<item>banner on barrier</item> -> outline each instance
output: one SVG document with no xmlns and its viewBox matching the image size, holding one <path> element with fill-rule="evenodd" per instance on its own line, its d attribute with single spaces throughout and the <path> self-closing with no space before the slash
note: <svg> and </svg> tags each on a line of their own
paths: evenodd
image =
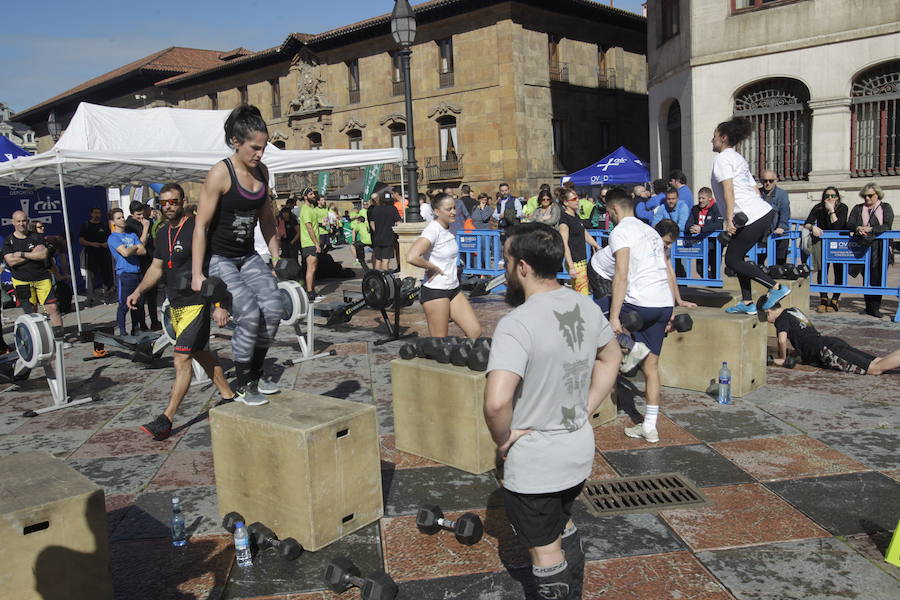
<svg viewBox="0 0 900 600">
<path fill-rule="evenodd" d="M 825 248 L 826 253 L 825 260 L 829 261 L 865 263 L 866 247 L 860 245 L 849 239 L 829 239 Z"/>
</svg>

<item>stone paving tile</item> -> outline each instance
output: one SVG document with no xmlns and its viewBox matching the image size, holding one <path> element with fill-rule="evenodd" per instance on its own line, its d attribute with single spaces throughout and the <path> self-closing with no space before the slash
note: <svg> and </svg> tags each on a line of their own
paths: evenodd
<svg viewBox="0 0 900 600">
<path fill-rule="evenodd" d="M 106 494 L 117 494 L 136 493 L 143 489 L 153 477 L 166 458 L 166 454 L 149 454 L 126 457 L 107 457 L 99 458 L 67 459 L 67 463 L 97 484 L 104 488 Z"/>
<path fill-rule="evenodd" d="M 137 427 L 124 429 L 102 429 L 89 438 L 71 457 L 79 459 L 106 457 L 118 457 L 145 454 L 156 454 L 170 452 L 178 442 L 179 435 L 174 435 L 163 441 L 157 441 Z"/>
<path fill-rule="evenodd" d="M 657 424 L 657 429 L 661 440 L 655 444 L 651 444 L 641 439 L 631 438 L 624 434 L 623 429 L 634 424 L 629 416 L 620 416 L 606 424 L 594 428 L 595 444 L 598 449 L 604 453 L 614 451 L 674 445 L 695 444 L 700 441 L 664 415 L 660 415 Z"/>
<path fill-rule="evenodd" d="M 133 505 L 136 494 L 113 494 L 105 496 L 105 503 L 107 515 L 108 534 L 110 538 L 113 536 L 115 529 Z"/>
<path fill-rule="evenodd" d="M 882 471 L 883 474 L 900 483 L 900 469 L 896 470 L 886 471 Z"/>
<path fill-rule="evenodd" d="M 637 476 L 673 472 L 680 473 L 701 487 L 752 482 L 754 478 L 704 444 L 692 445 L 661 447 L 652 447 L 644 449 L 615 452 L 605 452 L 604 456 L 615 469 L 624 476 Z"/>
<path fill-rule="evenodd" d="M 91 435 L 92 431 L 77 430 L 73 431 L 57 431 L 44 433 L 10 434 L 0 437 L 0 456 L 35 451 L 43 451 L 48 452 L 59 458 L 67 457 L 77 450 Z"/>
<path fill-rule="evenodd" d="M 110 547 L 112 577 L 116 600 L 209 599 L 219 598 L 223 590 L 233 558 L 233 550 L 229 547 L 232 537 L 223 535 L 191 539 L 188 545 L 181 549 L 172 547 L 169 539 L 140 540 L 115 542 Z"/>
<path fill-rule="evenodd" d="M 327 594 L 318 593 L 326 588 L 323 575 L 327 563 L 335 557 L 343 555 L 351 558 L 364 574 L 384 568 L 381 550 L 381 539 L 378 523 L 374 523 L 335 542 L 327 547 L 316 552 L 304 551 L 298 559 L 292 562 L 283 561 L 270 550 L 254 557 L 254 564 L 250 567 L 232 567 L 229 577 L 227 587 L 222 597 L 225 600 L 277 595 L 280 600 L 285 594 L 290 598 L 332 598 Z M 337 597 L 344 598 L 359 598 L 359 592 L 355 590 Z M 310 596 L 304 592 L 317 592 Z M 231 557 L 235 551 L 230 550 Z"/>
<path fill-rule="evenodd" d="M 894 532 L 878 532 L 871 534 L 864 533 L 842 537 L 845 542 L 877 566 L 900 581 L 900 567 L 892 564 L 885 561 L 886 553 Z"/>
<path fill-rule="evenodd" d="M 211 450 L 211 441 L 209 423 L 207 418 L 190 426 L 182 436 L 176 447 L 178 451 L 191 450 Z"/>
<path fill-rule="evenodd" d="M 826 432 L 843 430 L 872 429 L 883 426 L 883 422 L 875 419 L 861 417 L 844 411 L 836 412 L 776 405 L 761 405 L 764 410 L 799 430 L 813 435 L 817 432 Z"/>
<path fill-rule="evenodd" d="M 595 455 L 592 471 L 588 479 L 592 481 L 603 480 L 620 477 L 620 475 L 607 461 L 601 453 L 598 450 Z"/>
<path fill-rule="evenodd" d="M 397 582 L 403 581 L 501 570 L 505 567 L 524 567 L 531 564 L 527 549 L 521 545 L 510 527 L 504 508 L 498 506 L 470 511 L 482 518 L 485 530 L 484 537 L 476 544 L 468 546 L 459 543 L 451 531 L 441 531 L 432 536 L 418 532 L 415 516 L 383 519 L 382 525 L 385 553 L 385 568 Z M 463 512 L 445 512 L 446 518 L 458 519 Z"/>
<path fill-rule="evenodd" d="M 678 551 L 686 548 L 684 544 L 662 520 L 655 515 L 647 513 L 624 514 L 599 517 L 592 515 L 579 498 L 573 507 L 573 520 L 581 534 L 583 547 L 588 560 L 598 560 Z"/>
<path fill-rule="evenodd" d="M 446 511 L 477 509 L 502 503 L 491 499 L 501 495 L 494 475 L 490 473 L 475 475 L 449 467 L 396 469 L 382 470 L 382 486 L 385 497 L 384 508 L 386 517 L 392 517 L 415 514 L 422 504 L 437 504 Z"/>
<path fill-rule="evenodd" d="M 662 392 L 661 411 L 666 414 L 679 411 L 690 411 L 707 408 L 714 408 L 718 405 L 716 399 L 709 395 L 702 392 L 664 387 Z"/>
<path fill-rule="evenodd" d="M 763 484 L 776 493 L 834 535 L 847 535 L 893 530 L 897 524 L 896 506 L 900 506 L 900 484 L 878 473 L 864 472 L 842 475 L 793 480 L 767 482 Z"/>
<path fill-rule="evenodd" d="M 151 490 L 173 489 L 200 486 L 215 486 L 215 481 L 213 463 L 213 456 L 211 451 L 175 451 L 170 454 L 146 489 Z"/>
<path fill-rule="evenodd" d="M 758 438 L 711 444 L 714 449 L 758 480 L 770 480 L 796 478 L 807 476 L 830 475 L 869 470 L 866 466 L 844 455 L 827 445 L 807 436 L 800 435 L 772 438 Z"/>
<path fill-rule="evenodd" d="M 460 600 L 520 600 L 524 598 L 528 600 L 538 600 L 530 567 L 507 571 L 489 572 L 404 582 L 400 584 L 399 600 L 421 599 Z M 295 600 L 319 600 L 319 598 L 303 596 Z"/>
<path fill-rule="evenodd" d="M 22 425 L 13 432 L 19 434 L 78 430 L 97 430 L 121 411 L 122 406 L 109 406 L 88 404 L 88 405 L 69 408 L 32 418 L 23 418 Z"/>
<path fill-rule="evenodd" d="M 147 491 L 137 496 L 132 507 L 118 525 L 115 532 L 111 537 L 114 541 L 136 539 L 168 538 L 171 534 L 170 524 L 171 514 L 171 498 L 176 497 L 180 498 L 187 531 L 189 537 L 222 534 L 221 519 L 218 514 L 216 491 L 213 486 L 199 486 Z"/>
<path fill-rule="evenodd" d="M 793 541 L 754 547 L 703 552 L 696 556 L 739 600 L 833 600 L 837 598 L 864 600 L 895 600 L 900 594 L 900 583 L 845 545 L 831 538 L 811 540 Z"/>
<path fill-rule="evenodd" d="M 736 547 L 797 539 L 828 537 L 828 533 L 774 494 L 758 484 L 739 485 L 708 488 L 703 491 L 711 505 L 703 507 L 662 511 L 660 515 L 679 536 L 695 551 Z"/>
<path fill-rule="evenodd" d="M 787 434 L 796 434 L 798 431 L 760 409 L 745 404 L 741 407 L 717 405 L 718 410 L 712 410 L 685 412 L 673 412 L 671 416 L 676 423 L 701 440 L 707 442 L 716 442 L 759 437 L 769 437 Z"/>
<path fill-rule="evenodd" d="M 380 436 L 380 448 L 382 468 L 391 468 L 400 469 L 424 467 L 439 467 L 444 465 L 416 455 L 397 450 L 395 444 L 395 436 L 391 434 Z"/>
<path fill-rule="evenodd" d="M 701 600 L 733 600 L 733 596 L 713 577 L 703 567 L 689 552 L 674 552 L 663 554 L 614 559 L 586 563 L 583 600 L 612 600 L 682 599 Z"/>
<path fill-rule="evenodd" d="M 900 454 L 897 450 L 900 446 L 900 428 L 896 429 L 876 430 L 860 430 L 816 433 L 815 437 L 845 454 L 866 464 L 871 468 L 889 470 L 900 469 Z"/>
<path fill-rule="evenodd" d="M 803 373 L 795 370 L 779 369 L 770 371 L 767 380 L 767 386 L 772 386 L 793 388 L 795 392 L 808 394 L 812 396 L 823 394 L 846 397 L 859 401 L 871 401 L 884 402 L 897 405 L 900 401 L 895 392 L 900 381 L 900 375 L 895 374 L 883 375 L 870 380 L 874 382 L 878 381 L 878 385 L 867 385 L 860 389 L 860 376 L 831 370 L 821 369 L 816 370 L 813 377 L 810 373 Z M 896 349 L 895 343 L 891 349 Z"/>
<path fill-rule="evenodd" d="M 0 435 L 6 435 L 28 424 L 31 419 L 23 416 L 21 411 L 9 412 L 0 412 Z"/>
<path fill-rule="evenodd" d="M 128 399 L 133 401 L 105 426 L 108 428 L 138 427 L 150 421 L 160 414 L 164 410 L 168 397 L 169 391 L 167 387 L 165 394 L 160 394 L 159 399 L 147 399 L 137 394 Z M 209 401 L 209 393 L 202 396 L 189 393 L 180 406 L 176 420 L 176 427 L 182 420 L 190 420 L 204 411 Z"/>
</svg>

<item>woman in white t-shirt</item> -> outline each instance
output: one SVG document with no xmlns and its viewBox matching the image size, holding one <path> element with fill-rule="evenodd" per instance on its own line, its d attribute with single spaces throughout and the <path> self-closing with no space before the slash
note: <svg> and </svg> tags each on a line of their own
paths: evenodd
<svg viewBox="0 0 900 600">
<path fill-rule="evenodd" d="M 746 119 L 736 118 L 719 124 L 713 134 L 712 145 L 715 156 L 712 170 L 711 183 L 715 199 L 725 201 L 724 229 L 733 236 L 725 252 L 725 265 L 735 272 L 740 283 L 742 302 L 726 309 L 728 313 L 756 314 L 757 310 L 751 294 L 751 279 L 770 289 L 762 308 L 768 309 L 790 293 L 790 288 L 778 283 L 760 269 L 755 262 L 745 260 L 748 251 L 769 232 L 774 213 L 770 205 L 760 195 L 745 159 L 733 149 L 752 132 L 752 124 Z M 744 214 L 747 223 L 737 227 L 734 222 L 737 214 Z"/>
<path fill-rule="evenodd" d="M 459 256 L 459 250 L 456 238 L 448 229 L 456 216 L 456 202 L 452 195 L 441 193 L 435 196 L 431 204 L 435 219 L 427 225 L 408 253 L 407 260 L 409 264 L 426 270 L 420 292 L 420 301 L 424 308 L 430 336 L 443 337 L 448 335 L 449 323 L 451 319 L 462 329 L 467 337 L 475 339 L 481 335 L 481 326 L 467 298 L 460 291 L 457 267 Z"/>
</svg>

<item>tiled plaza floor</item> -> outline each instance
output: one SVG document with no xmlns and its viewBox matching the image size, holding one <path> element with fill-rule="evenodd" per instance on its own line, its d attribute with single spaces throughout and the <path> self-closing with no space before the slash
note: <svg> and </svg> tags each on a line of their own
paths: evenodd
<svg viewBox="0 0 900 600">
<path fill-rule="evenodd" d="M 164 407 L 172 380 L 170 352 L 156 369 L 133 363 L 123 356 L 84 362 L 91 346 L 78 344 L 64 355 L 72 395 L 99 394 L 98 402 L 29 419 L 20 413 L 49 404 L 49 391 L 38 372 L 20 386 L 0 392 L 0 455 L 36 450 L 52 452 L 105 489 L 113 580 L 117 600 L 218 599 L 326 600 L 339 597 L 323 590 L 323 567 L 333 555 L 349 554 L 365 573 L 385 568 L 400 585 L 400 598 L 450 600 L 534 598 L 528 556 L 508 525 L 494 474 L 472 475 L 395 449 L 390 368 L 400 344 L 373 345 L 385 333 L 376 312 L 364 309 L 346 327 L 317 327 L 318 347 L 336 349 L 335 356 L 289 366 L 284 362 L 299 355 L 289 331 L 280 331 L 270 362 L 283 387 L 375 405 L 378 416 L 385 518 L 316 552 L 306 552 L 294 563 L 285 563 L 269 550 L 249 570 L 236 567 L 230 537 L 220 528 L 207 411 L 218 398 L 211 388 L 192 388 L 176 419 L 176 434 L 166 442 L 154 442 L 136 428 Z M 709 502 L 701 507 L 595 517 L 576 504 L 576 521 L 582 531 L 587 557 L 584 598 L 617 600 L 900 599 L 900 570 L 882 561 L 900 512 L 900 373 L 871 378 L 802 368 L 768 368 L 768 384 L 724 407 L 703 393 L 663 388 L 659 445 L 625 437 L 621 429 L 632 422 L 625 413 L 595 430 L 597 452 L 594 479 L 678 471 L 699 486 Z M 849 311 L 812 317 L 822 333 L 838 335 L 877 355 L 900 347 L 900 324 L 873 321 Z M 475 546 L 460 546 L 451 534 L 421 535 L 414 524 L 418 505 L 438 502 L 450 518 L 471 510 L 485 519 L 485 537 Z M 169 501 L 175 494 L 181 498 L 191 537 L 186 549 L 174 551 L 168 540 Z M 474 301 L 487 336 L 506 309 L 501 299 L 493 297 Z M 419 305 L 404 310 L 402 323 L 411 330 L 427 333 Z M 113 306 L 85 309 L 85 322 L 110 323 Z M 324 286 L 330 301 L 340 301 L 337 282 Z M 224 357 L 230 356 L 227 337 L 213 342 Z M 358 280 L 341 284 L 357 291 Z M 340 597 L 359 597 L 356 589 Z M 862 304 L 851 296 L 845 305 Z"/>
</svg>

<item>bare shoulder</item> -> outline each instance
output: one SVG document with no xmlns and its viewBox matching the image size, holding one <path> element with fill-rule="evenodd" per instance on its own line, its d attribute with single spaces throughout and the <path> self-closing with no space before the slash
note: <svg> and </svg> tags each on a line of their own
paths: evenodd
<svg viewBox="0 0 900 600">
<path fill-rule="evenodd" d="M 208 188 L 222 192 L 227 192 L 230 187 L 230 176 L 227 168 L 223 161 L 220 161 L 211 167 L 207 174 L 204 185 Z"/>
</svg>

